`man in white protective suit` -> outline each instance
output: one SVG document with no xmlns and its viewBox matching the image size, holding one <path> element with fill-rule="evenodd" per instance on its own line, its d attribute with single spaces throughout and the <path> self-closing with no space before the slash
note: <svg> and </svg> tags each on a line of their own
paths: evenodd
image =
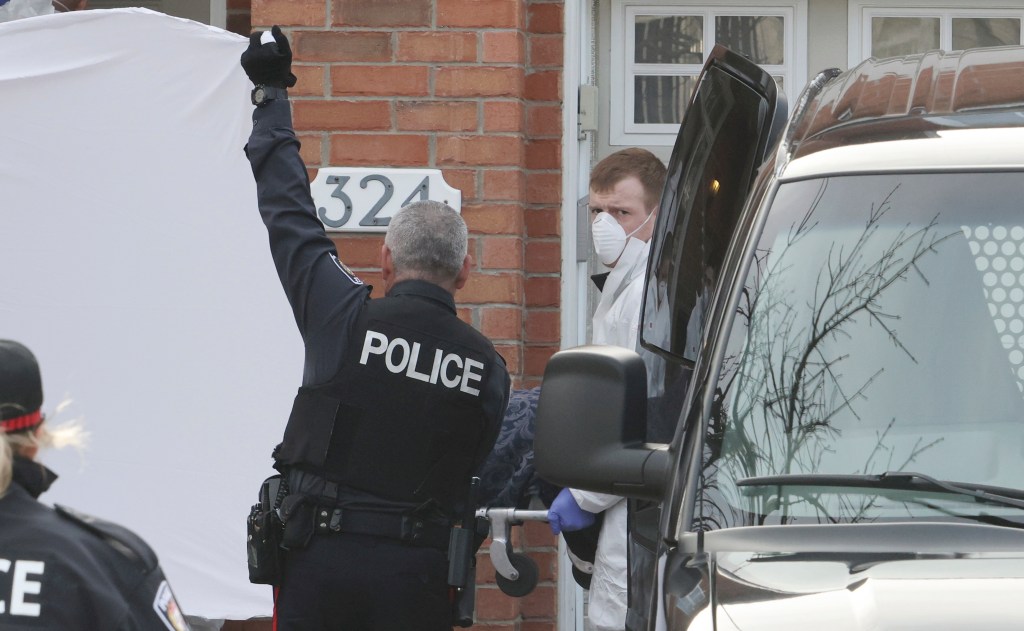
<svg viewBox="0 0 1024 631">
<path fill-rule="evenodd" d="M 601 287 L 601 298 L 593 316 L 593 343 L 636 350 L 646 268 L 657 213 L 667 169 L 654 154 L 643 149 L 631 148 L 614 153 L 601 160 L 592 170 L 589 186 L 589 206 L 592 213 L 592 235 L 597 256 L 610 270 Z M 550 526 L 555 534 L 583 529 L 594 523 L 596 514 L 604 513 L 596 548 L 586 627 L 596 631 L 619 631 L 625 628 L 627 604 L 627 501 L 619 496 L 565 488 L 552 503 L 548 514 Z"/>
</svg>

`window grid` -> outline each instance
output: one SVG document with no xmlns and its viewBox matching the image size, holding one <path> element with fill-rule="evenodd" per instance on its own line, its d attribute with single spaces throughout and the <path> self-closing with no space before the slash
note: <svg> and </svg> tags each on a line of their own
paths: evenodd
<svg viewBox="0 0 1024 631">
<path fill-rule="evenodd" d="M 679 123 L 636 123 L 636 82 L 639 77 L 690 77 L 696 80 L 715 42 L 717 26 L 716 18 L 731 17 L 779 17 L 783 21 L 783 64 L 764 64 L 760 66 L 783 83 L 783 92 L 791 102 L 798 95 L 789 93 L 796 87 L 804 84 L 797 73 L 807 63 L 802 58 L 803 45 L 796 42 L 798 8 L 805 9 L 803 1 L 786 5 L 761 3 L 744 5 L 733 2 L 727 5 L 686 6 L 679 4 L 638 4 L 623 0 L 616 0 L 613 4 L 612 85 L 624 86 L 620 93 L 611 92 L 611 129 L 610 140 L 612 145 L 631 144 L 672 145 L 679 127 Z M 701 63 L 636 63 L 636 38 L 637 18 L 643 16 L 693 17 L 703 20 Z"/>
<path fill-rule="evenodd" d="M 879 6 L 874 2 L 851 2 L 850 7 L 851 44 L 859 41 L 859 47 L 851 46 L 849 60 L 851 67 L 872 55 L 872 27 L 874 18 L 933 18 L 940 20 L 939 37 L 939 49 L 947 51 L 953 50 L 953 20 L 958 19 L 990 19 L 1010 18 L 1020 21 L 1021 40 L 1017 44 L 1024 44 L 1024 11 L 1018 2 L 991 0 L 983 6 L 968 6 L 964 0 L 930 0 L 926 3 L 918 1 L 905 2 L 897 6 Z"/>
</svg>

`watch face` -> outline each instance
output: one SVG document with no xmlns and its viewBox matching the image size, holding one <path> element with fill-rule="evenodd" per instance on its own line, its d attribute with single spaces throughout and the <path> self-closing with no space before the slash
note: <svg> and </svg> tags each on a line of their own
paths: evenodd
<svg viewBox="0 0 1024 631">
<path fill-rule="evenodd" d="M 260 87 L 255 89 L 253 96 L 253 101 L 258 104 L 264 102 L 266 95 L 264 88 Z"/>
</svg>

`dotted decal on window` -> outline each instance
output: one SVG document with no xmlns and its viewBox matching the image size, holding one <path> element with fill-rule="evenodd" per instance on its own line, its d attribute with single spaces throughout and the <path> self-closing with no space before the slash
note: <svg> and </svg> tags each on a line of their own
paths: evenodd
<svg viewBox="0 0 1024 631">
<path fill-rule="evenodd" d="M 975 260 L 977 268 L 982 277 L 988 308 L 1003 347 L 1008 351 L 1008 356 L 1018 381 L 1018 388 L 1024 393 L 1024 226 L 979 226 L 975 227 L 961 226 Z"/>
</svg>

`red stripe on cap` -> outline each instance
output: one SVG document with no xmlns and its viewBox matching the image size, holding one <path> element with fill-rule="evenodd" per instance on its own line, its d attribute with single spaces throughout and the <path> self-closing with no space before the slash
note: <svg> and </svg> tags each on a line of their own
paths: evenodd
<svg viewBox="0 0 1024 631">
<path fill-rule="evenodd" d="M 0 427 L 6 432 L 12 432 L 27 429 L 35 426 L 41 423 L 41 411 L 39 410 L 32 413 L 10 419 L 0 420 Z"/>
</svg>

